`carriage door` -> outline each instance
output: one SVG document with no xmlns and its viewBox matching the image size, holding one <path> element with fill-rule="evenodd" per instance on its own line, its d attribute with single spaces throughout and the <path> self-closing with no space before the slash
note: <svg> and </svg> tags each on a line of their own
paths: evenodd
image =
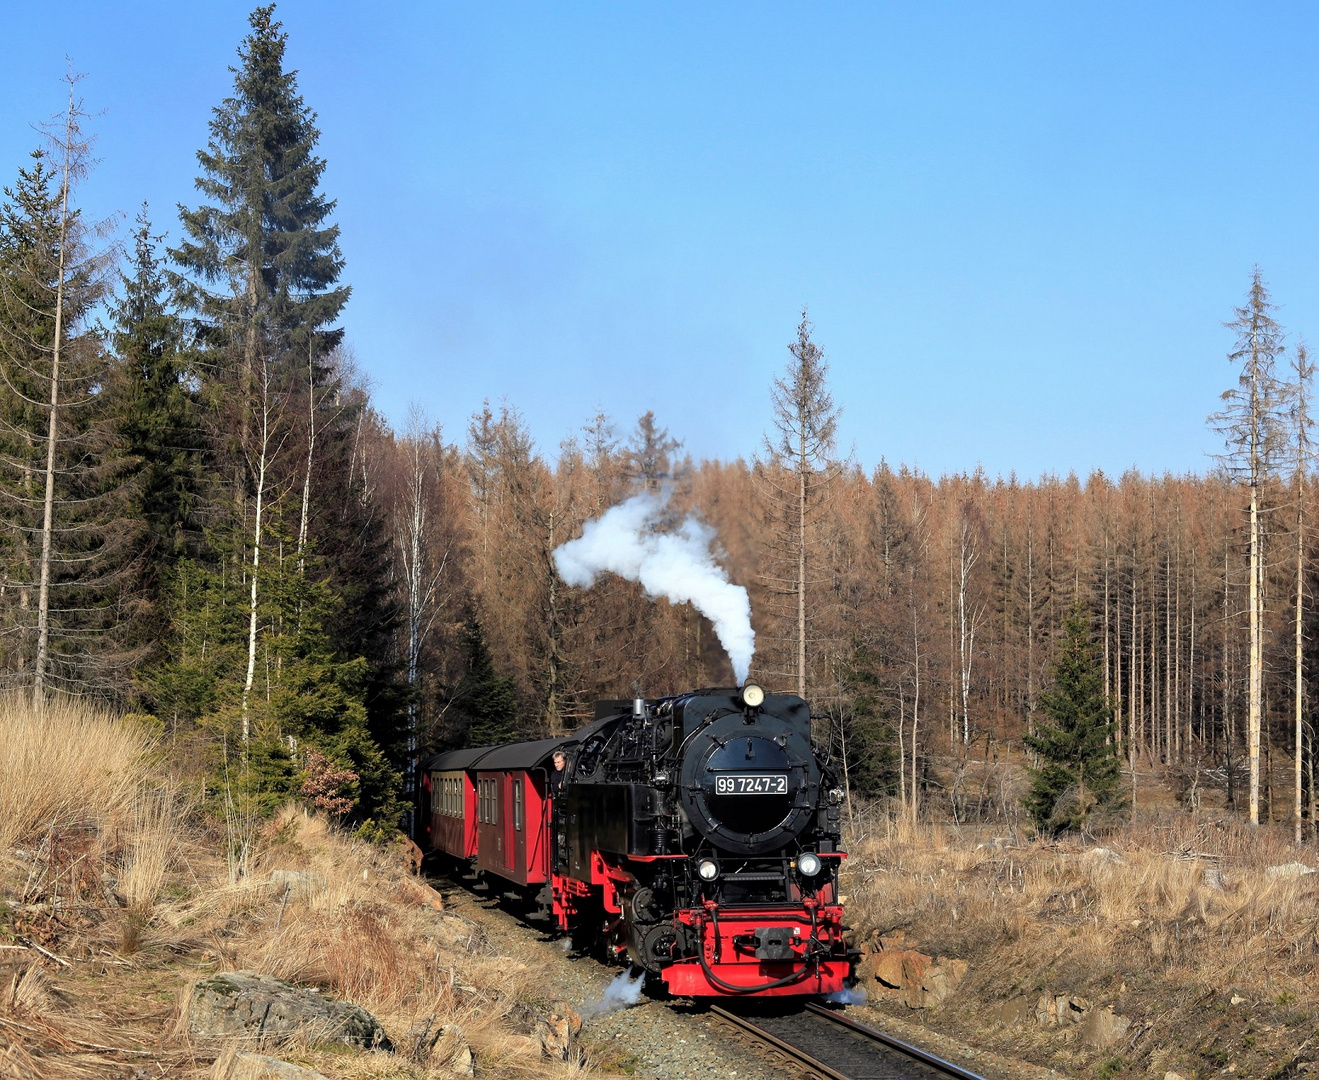
<svg viewBox="0 0 1319 1080">
<path fill-rule="evenodd" d="M 504 828 L 503 860 L 505 868 L 513 869 L 517 862 L 517 832 L 521 810 L 522 787 L 521 776 L 506 774 L 505 778 L 508 785 L 505 804 L 509 812 L 505 815 L 503 824 Z"/>
</svg>

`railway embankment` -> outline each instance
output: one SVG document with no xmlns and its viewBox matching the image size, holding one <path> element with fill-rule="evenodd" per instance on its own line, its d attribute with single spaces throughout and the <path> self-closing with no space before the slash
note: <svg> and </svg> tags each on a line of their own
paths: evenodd
<svg viewBox="0 0 1319 1080">
<path fill-rule="evenodd" d="M 1312 981 L 1319 945 L 1319 861 L 1312 847 L 1296 847 L 1282 828 L 1245 826 L 1223 818 L 1169 812 L 1108 832 L 1099 839 L 1047 843 L 971 829 L 906 824 L 884 819 L 852 836 L 844 881 L 850 923 L 865 955 L 858 969 L 869 1010 L 920 1030 L 932 1031 L 1075 1077 L 1285 1077 L 1319 1071 L 1319 992 Z"/>
<path fill-rule="evenodd" d="M 149 734 L 124 721 L 78 706 L 52 705 L 39 717 L 9 698 L 0 702 L 0 1074 L 5 1080 L 84 1079 L 256 1080 L 260 1077 L 429 1080 L 474 1074 L 544 1080 L 601 1074 L 579 1051 L 580 1015 L 552 991 L 534 954 L 500 950 L 482 922 L 447 908 L 438 893 L 414 876 L 406 851 L 359 841 L 293 807 L 270 819 L 214 812 L 215 802 L 175 775 Z"/>
</svg>

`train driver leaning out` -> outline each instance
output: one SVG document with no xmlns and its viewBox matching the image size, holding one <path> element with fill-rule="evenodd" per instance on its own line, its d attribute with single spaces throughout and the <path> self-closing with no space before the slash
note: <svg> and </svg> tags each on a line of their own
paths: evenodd
<svg viewBox="0 0 1319 1080">
<path fill-rule="evenodd" d="M 550 777 L 550 790 L 551 798 L 558 795 L 565 779 L 567 760 L 565 753 L 561 750 L 556 750 L 552 756 L 554 769 Z"/>
</svg>

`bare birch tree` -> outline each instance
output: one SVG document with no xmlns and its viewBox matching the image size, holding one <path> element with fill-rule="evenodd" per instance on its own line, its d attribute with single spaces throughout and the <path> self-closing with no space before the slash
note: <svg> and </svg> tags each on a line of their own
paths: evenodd
<svg viewBox="0 0 1319 1080">
<path fill-rule="evenodd" d="M 445 455 L 440 429 L 427 423 L 420 409 L 412 408 L 403 445 L 406 471 L 395 513 L 395 541 L 403 584 L 403 608 L 406 631 L 405 668 L 410 695 L 407 707 L 407 763 L 404 778 L 404 796 L 410 805 L 415 803 L 419 736 L 419 698 L 423 655 L 436 622 L 446 606 L 445 581 L 454 551 L 454 533 L 441 530 L 435 519 L 435 510 L 442 496 L 441 489 Z"/>
<path fill-rule="evenodd" d="M 251 561 L 246 571 L 249 575 L 248 648 L 246 671 L 241 697 L 241 739 L 245 749 L 251 737 L 251 698 L 257 658 L 260 600 L 261 560 L 267 516 L 273 495 L 277 495 L 271 482 L 276 473 L 275 464 L 288 436 L 288 430 L 281 424 L 285 401 L 273 384 L 272 364 L 258 353 L 254 374 L 257 393 L 254 437 L 248 466 L 254 480 Z"/>
</svg>

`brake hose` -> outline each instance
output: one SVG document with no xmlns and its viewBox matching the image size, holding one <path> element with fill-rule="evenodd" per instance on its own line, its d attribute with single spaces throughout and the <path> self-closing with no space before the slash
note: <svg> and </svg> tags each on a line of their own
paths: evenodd
<svg viewBox="0 0 1319 1080">
<path fill-rule="evenodd" d="M 754 986 L 741 986 L 724 981 L 713 973 L 705 956 L 704 943 L 705 929 L 702 925 L 701 933 L 702 939 L 698 944 L 698 954 L 701 965 L 707 977 L 713 984 L 730 993 L 743 994 L 763 992 L 792 984 L 805 978 L 810 973 L 806 966 L 774 981 Z M 712 921 L 715 932 L 715 950 L 719 949 L 720 941 L 718 930 L 717 912 L 711 911 Z M 818 960 L 815 964 L 818 973 Z"/>
</svg>

